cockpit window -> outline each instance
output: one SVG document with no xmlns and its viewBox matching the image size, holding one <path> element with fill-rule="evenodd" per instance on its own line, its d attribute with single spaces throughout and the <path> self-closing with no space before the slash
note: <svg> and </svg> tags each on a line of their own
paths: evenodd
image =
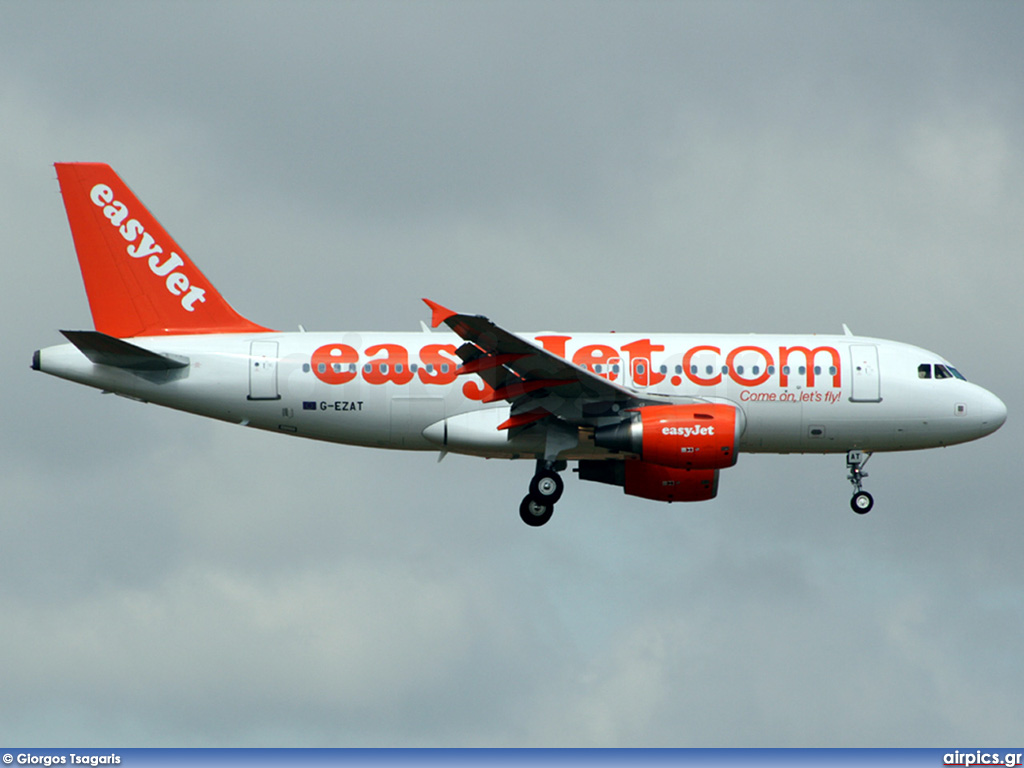
<svg viewBox="0 0 1024 768">
<path fill-rule="evenodd" d="M 966 380 L 964 376 L 951 366 L 939 364 L 934 365 L 935 371 L 935 379 L 944 378 L 956 378 L 962 380 Z"/>
<path fill-rule="evenodd" d="M 949 379 L 954 378 L 966 381 L 965 377 L 956 369 L 949 365 L 943 364 L 922 364 L 918 366 L 918 374 L 920 379 L 931 379 L 934 371 L 934 379 Z"/>
</svg>

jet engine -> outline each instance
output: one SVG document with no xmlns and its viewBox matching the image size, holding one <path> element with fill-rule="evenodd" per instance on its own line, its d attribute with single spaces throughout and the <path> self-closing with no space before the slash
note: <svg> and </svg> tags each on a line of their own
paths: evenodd
<svg viewBox="0 0 1024 768">
<path fill-rule="evenodd" d="M 671 468 L 634 459 L 626 460 L 580 460 L 578 472 L 581 480 L 601 482 L 622 487 L 626 494 L 658 501 L 678 501 L 682 502 L 711 500 L 717 495 L 719 470 L 691 470 Z"/>
<path fill-rule="evenodd" d="M 600 427 L 595 430 L 594 442 L 596 446 L 637 456 L 643 463 L 684 470 L 716 470 L 732 466 L 737 460 L 736 448 L 744 426 L 743 413 L 735 406 L 720 404 L 647 405 L 633 410 L 628 418 L 619 423 Z"/>
</svg>

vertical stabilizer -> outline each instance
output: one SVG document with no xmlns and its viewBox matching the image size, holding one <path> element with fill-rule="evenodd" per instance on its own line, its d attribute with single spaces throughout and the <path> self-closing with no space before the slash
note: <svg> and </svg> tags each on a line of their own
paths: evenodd
<svg viewBox="0 0 1024 768">
<path fill-rule="evenodd" d="M 117 338 L 177 334 L 264 332 L 269 330 L 246 320 L 231 307 L 109 165 L 97 163 L 56 163 L 56 170 L 96 330 Z"/>
</svg>

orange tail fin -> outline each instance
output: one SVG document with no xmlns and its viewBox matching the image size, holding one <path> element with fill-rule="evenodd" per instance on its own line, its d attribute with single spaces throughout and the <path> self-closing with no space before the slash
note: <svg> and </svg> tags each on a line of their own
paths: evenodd
<svg viewBox="0 0 1024 768">
<path fill-rule="evenodd" d="M 154 217 L 108 165 L 97 163 L 56 163 L 56 170 L 96 330 L 118 338 L 153 335 L 264 332 L 269 330 L 251 322 L 235 312 Z"/>
</svg>

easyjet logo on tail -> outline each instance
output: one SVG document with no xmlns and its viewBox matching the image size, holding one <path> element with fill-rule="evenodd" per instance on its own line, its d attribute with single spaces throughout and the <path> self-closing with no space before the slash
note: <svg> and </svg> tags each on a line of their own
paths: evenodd
<svg viewBox="0 0 1024 768">
<path fill-rule="evenodd" d="M 144 225 L 135 218 L 129 218 L 130 212 L 125 204 L 114 198 L 113 190 L 103 183 L 94 185 L 90 192 L 90 199 L 97 207 L 101 207 L 104 215 L 127 243 L 126 254 L 136 260 L 146 259 L 149 269 L 156 277 L 164 278 L 165 289 L 175 297 L 181 297 L 181 305 L 186 311 L 194 312 L 196 303 L 205 302 L 205 289 L 193 284 L 187 275 L 178 269 L 185 264 L 181 256 L 173 252 L 165 258 L 163 254 L 163 249 L 145 229 Z"/>
</svg>

